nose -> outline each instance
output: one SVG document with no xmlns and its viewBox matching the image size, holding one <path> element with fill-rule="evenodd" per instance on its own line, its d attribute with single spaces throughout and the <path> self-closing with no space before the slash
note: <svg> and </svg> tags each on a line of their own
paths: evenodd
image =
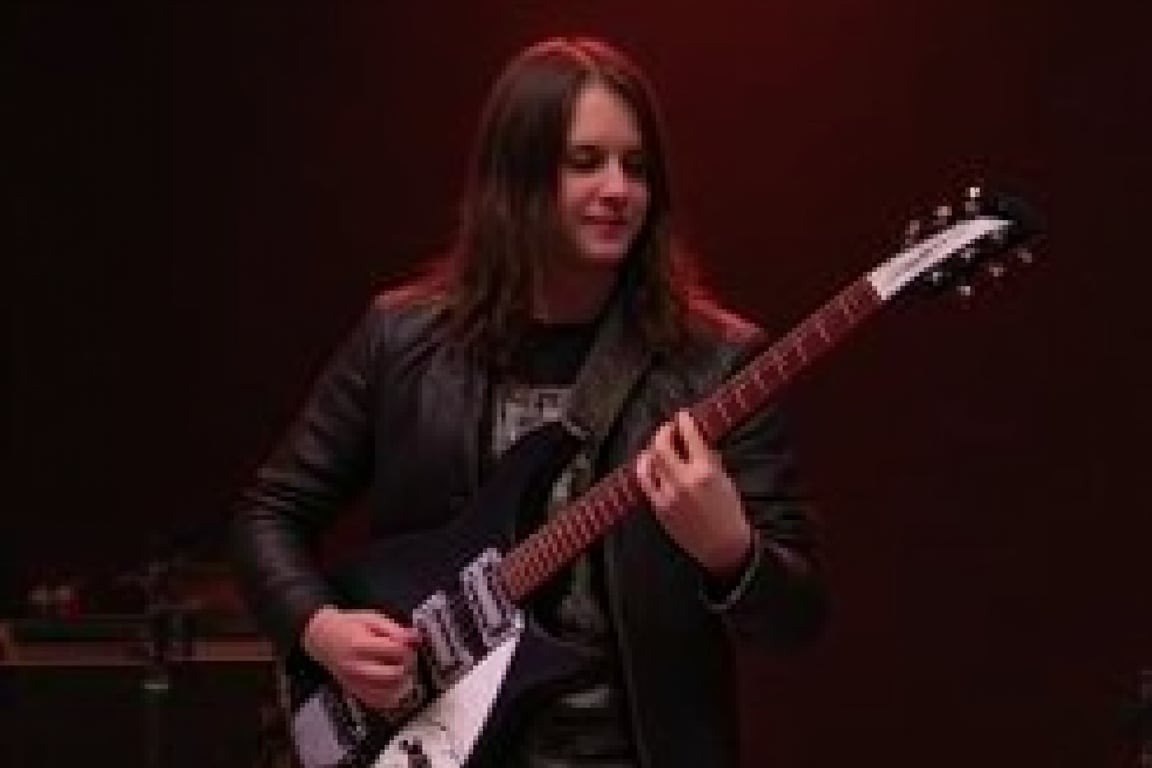
<svg viewBox="0 0 1152 768">
<path fill-rule="evenodd" d="M 604 198 L 619 201 L 624 200 L 628 194 L 630 179 L 623 166 L 621 158 L 617 157 L 610 157 L 604 166 L 600 192 Z"/>
</svg>

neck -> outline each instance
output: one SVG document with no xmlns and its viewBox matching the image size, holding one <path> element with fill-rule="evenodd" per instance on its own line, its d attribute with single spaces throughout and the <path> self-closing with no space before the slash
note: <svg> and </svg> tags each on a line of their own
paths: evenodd
<svg viewBox="0 0 1152 768">
<path fill-rule="evenodd" d="M 532 298 L 532 318 L 545 323 L 578 323 L 592 321 L 605 305 L 615 285 L 617 275 L 615 269 L 600 268 L 583 270 L 542 270 L 536 277 Z"/>
</svg>

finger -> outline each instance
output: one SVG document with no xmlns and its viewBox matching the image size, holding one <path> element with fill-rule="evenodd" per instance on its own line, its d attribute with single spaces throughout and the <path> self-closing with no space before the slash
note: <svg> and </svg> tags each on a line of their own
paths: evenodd
<svg viewBox="0 0 1152 768">
<path fill-rule="evenodd" d="M 651 483 L 650 473 L 651 471 L 651 463 L 650 453 L 646 450 L 641 450 L 636 457 L 633 466 L 634 473 L 639 484 L 643 488 Z"/>
<path fill-rule="evenodd" d="M 416 680 L 413 668 L 392 666 L 386 667 L 360 669 L 353 678 L 345 681 L 345 685 L 356 697 L 370 706 L 380 709 L 386 709 L 396 705 L 410 691 Z"/>
<path fill-rule="evenodd" d="M 365 627 L 375 635 L 393 640 L 398 643 L 413 646 L 419 643 L 420 638 L 419 634 L 415 629 L 403 625 L 384 614 L 373 611 L 358 612 L 357 616 L 362 622 Z"/>
<path fill-rule="evenodd" d="M 654 434 L 650 442 L 650 448 L 654 453 L 669 454 L 674 454 L 674 423 L 670 421 L 662 424 Z"/>
<path fill-rule="evenodd" d="M 403 662 L 393 663 L 367 663 L 361 670 L 366 680 L 372 685 L 380 687 L 394 687 L 411 676 L 416 668 L 414 658 Z"/>
<path fill-rule="evenodd" d="M 667 493 L 680 486 L 679 480 L 681 468 L 681 461 L 672 449 L 652 451 L 651 472 L 659 489 Z"/>
<path fill-rule="evenodd" d="M 347 683 L 358 690 L 382 690 L 395 686 L 409 674 L 409 667 L 402 664 L 393 664 L 362 662 L 345 671 L 344 676 Z"/>
<path fill-rule="evenodd" d="M 659 480 L 656 476 L 653 461 L 653 453 L 649 450 L 645 450 L 638 454 L 635 464 L 635 472 L 637 480 L 645 494 L 651 497 L 656 493 L 659 485 Z"/>
<path fill-rule="evenodd" d="M 661 426 L 653 438 L 650 448 L 653 455 L 653 464 L 654 470 L 662 480 L 670 480 L 675 477 L 678 469 L 685 461 L 680 444 L 675 421 L 670 421 Z"/>
<path fill-rule="evenodd" d="M 655 466 L 655 457 L 651 451 L 646 450 L 640 453 L 636 462 L 635 469 L 637 480 L 650 505 L 657 509 L 666 504 L 667 488 Z"/>
<path fill-rule="evenodd" d="M 360 649 L 361 657 L 369 663 L 386 666 L 409 665 L 413 663 L 415 656 L 415 649 L 411 645 L 388 638 L 377 637 L 369 644 Z"/>
<path fill-rule="evenodd" d="M 686 450 L 686 457 L 688 461 L 707 456 L 711 453 L 711 449 L 705 440 L 696 421 L 688 410 L 680 410 L 675 417 L 675 422 L 681 443 Z"/>
</svg>

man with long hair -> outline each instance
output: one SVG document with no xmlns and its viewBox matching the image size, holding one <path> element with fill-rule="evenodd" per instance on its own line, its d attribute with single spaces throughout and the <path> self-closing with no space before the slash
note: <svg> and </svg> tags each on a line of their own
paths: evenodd
<svg viewBox="0 0 1152 768">
<path fill-rule="evenodd" d="M 257 617 L 285 651 L 305 652 L 352 698 L 375 711 L 391 712 L 411 693 L 422 638 L 405 617 L 345 603 L 312 556 L 320 536 L 355 496 L 367 491 L 373 538 L 439 528 L 463 515 L 508 448 L 544 424 L 563 424 L 579 433 L 579 403 L 607 410 L 604 429 L 589 435 L 535 509 L 510 510 L 510 525 L 524 536 L 605 473 L 631 461 L 648 512 L 626 518 L 524 603 L 531 620 L 581 653 L 587 670 L 536 699 L 503 733 L 498 766 L 730 766 L 739 759 L 729 634 L 778 648 L 812 639 L 822 623 L 823 599 L 811 531 L 777 413 L 767 409 L 712 447 L 687 409 L 739 368 L 761 339 L 754 326 L 722 310 L 699 289 L 675 237 L 667 160 L 653 92 L 638 68 L 619 51 L 598 40 L 555 40 L 535 44 L 514 58 L 494 85 L 483 113 L 454 245 L 422 279 L 379 295 L 325 369 L 295 423 L 241 499 L 234 527 L 237 560 Z"/>
</svg>

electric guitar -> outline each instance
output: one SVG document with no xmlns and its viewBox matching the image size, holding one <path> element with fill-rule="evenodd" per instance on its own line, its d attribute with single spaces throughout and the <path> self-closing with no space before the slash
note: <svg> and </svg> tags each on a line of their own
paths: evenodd
<svg viewBox="0 0 1152 768">
<path fill-rule="evenodd" d="M 643 501 L 632 461 L 615 469 L 526 538 L 512 545 L 508 511 L 525 502 L 529 489 L 557 476 L 580 448 L 577 439 L 557 423 L 529 433 L 506 452 L 470 511 L 443 529 L 398 537 L 376 544 L 342 587 L 350 605 L 375 608 L 393 617 L 408 617 L 420 635 L 417 680 L 406 702 L 391 713 L 373 712 L 342 692 L 320 667 L 299 653 L 286 662 L 292 739 L 303 768 L 443 768 L 500 764 L 500 740 L 521 701 L 580 670 L 580 658 L 525 617 L 521 603 Z M 956 211 L 943 205 L 926 224 L 910 226 L 902 249 L 848 286 L 689 411 L 711 445 L 766 404 L 788 382 L 890 300 L 916 285 L 944 287 L 960 282 L 963 291 L 977 276 L 1003 272 L 1009 255 L 1031 260 L 1023 245 L 1037 230 L 1019 205 L 985 199 L 978 188 L 970 188 Z"/>
</svg>

